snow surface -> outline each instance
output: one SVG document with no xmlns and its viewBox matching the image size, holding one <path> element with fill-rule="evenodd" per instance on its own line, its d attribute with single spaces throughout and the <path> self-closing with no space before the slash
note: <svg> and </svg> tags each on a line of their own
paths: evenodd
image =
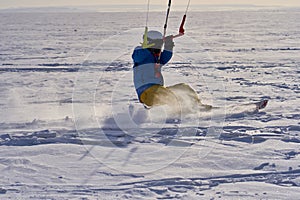
<svg viewBox="0 0 300 200">
<path fill-rule="evenodd" d="M 118 12 L 92 13 L 0 13 L 0 77 L 0 199 L 300 199 L 300 165 L 299 158 L 300 148 L 299 67 L 300 35 L 299 10 L 273 10 L 246 11 L 190 12 L 186 24 L 186 36 L 176 39 L 175 54 L 172 60 L 164 69 L 166 86 L 183 82 L 192 86 L 198 93 L 203 103 L 226 108 L 221 111 L 204 112 L 171 118 L 163 108 L 145 110 L 138 102 L 133 86 L 131 52 L 141 41 L 145 19 L 145 13 Z M 230 107 L 256 101 L 270 99 L 267 108 L 258 112 L 240 112 L 233 114 L 237 107 Z M 150 13 L 149 29 L 161 28 L 164 21 L 164 12 Z M 168 34 L 176 34 L 183 12 L 172 12 L 170 18 Z"/>
</svg>

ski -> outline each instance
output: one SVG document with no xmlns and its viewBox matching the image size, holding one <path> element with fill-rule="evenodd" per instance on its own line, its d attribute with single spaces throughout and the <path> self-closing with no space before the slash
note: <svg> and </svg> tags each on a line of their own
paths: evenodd
<svg viewBox="0 0 300 200">
<path fill-rule="evenodd" d="M 268 102 L 268 100 L 263 100 L 261 101 L 256 103 L 257 110 L 259 110 L 263 109 L 267 106 Z"/>
</svg>

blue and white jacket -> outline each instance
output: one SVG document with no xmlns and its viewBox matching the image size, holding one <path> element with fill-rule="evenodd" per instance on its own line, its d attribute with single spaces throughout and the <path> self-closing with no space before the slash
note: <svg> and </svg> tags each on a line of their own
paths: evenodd
<svg viewBox="0 0 300 200">
<path fill-rule="evenodd" d="M 167 63 L 169 62 L 173 55 L 172 51 L 164 50 L 161 54 L 160 60 L 160 64 L 158 67 L 156 64 L 158 60 L 159 55 L 156 55 L 153 53 L 148 49 L 144 49 L 140 46 L 137 46 L 132 54 L 132 58 L 134 62 L 133 72 L 134 76 L 134 84 L 139 98 L 141 97 L 140 96 L 145 90 L 154 85 L 164 85 L 164 81 L 163 77 L 161 73 L 161 67 Z"/>
</svg>

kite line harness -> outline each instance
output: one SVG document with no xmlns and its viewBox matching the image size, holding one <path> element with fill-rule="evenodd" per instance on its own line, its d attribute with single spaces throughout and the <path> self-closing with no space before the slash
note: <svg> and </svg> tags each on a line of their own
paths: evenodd
<svg viewBox="0 0 300 200">
<path fill-rule="evenodd" d="M 146 23 L 144 35 L 143 39 L 142 48 L 149 48 L 153 46 L 155 45 L 153 44 L 149 44 L 148 41 L 148 26 L 149 16 L 150 4 L 150 0 L 148 0 L 147 11 Z M 171 36 L 173 39 L 179 37 L 183 36 L 185 34 L 185 30 L 184 27 L 187 15 L 188 10 L 190 5 L 191 0 L 188 0 L 188 3 L 186 8 L 185 13 L 182 20 L 180 25 L 179 32 L 177 35 L 173 35 Z M 169 0 L 168 5 L 168 6 L 165 23 L 164 27 L 163 40 L 163 46 L 165 41 L 167 31 L 169 15 L 171 8 L 171 4 L 172 2 L 173 1 Z"/>
</svg>

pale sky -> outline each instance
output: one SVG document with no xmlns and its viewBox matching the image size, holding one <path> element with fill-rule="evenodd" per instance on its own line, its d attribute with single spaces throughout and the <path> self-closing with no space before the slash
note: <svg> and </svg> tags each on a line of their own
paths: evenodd
<svg viewBox="0 0 300 200">
<path fill-rule="evenodd" d="M 148 0 L 0 0 L 0 9 L 6 8 L 27 7 L 42 7 L 65 6 L 80 6 L 101 5 L 117 5 L 144 4 L 146 5 Z M 209 5 L 216 4 L 224 4 L 222 5 L 231 4 L 247 4 L 263 6 L 287 6 L 300 7 L 300 0 L 191 0 L 191 4 L 200 4 L 198 5 L 205 4 Z M 166 5 L 169 0 L 150 0 L 151 4 Z M 186 5 L 189 0 L 173 0 L 173 5 Z"/>
</svg>

